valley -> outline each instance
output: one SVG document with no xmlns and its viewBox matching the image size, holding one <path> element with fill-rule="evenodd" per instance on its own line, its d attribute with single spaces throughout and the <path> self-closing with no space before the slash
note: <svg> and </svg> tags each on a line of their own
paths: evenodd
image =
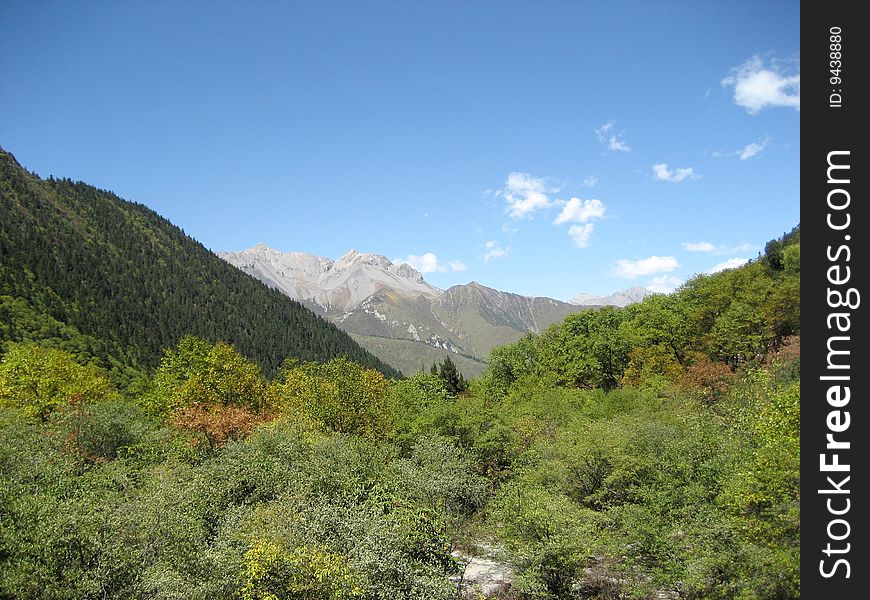
<svg viewBox="0 0 870 600">
<path fill-rule="evenodd" d="M 411 599 L 592 600 L 602 598 L 797 598 L 800 549 L 800 228 L 769 242 L 758 257 L 744 266 L 692 278 L 670 295 L 630 289 L 608 298 L 578 297 L 579 304 L 502 292 L 474 282 L 439 290 L 411 267 L 354 250 L 335 260 L 299 253 L 280 253 L 263 246 L 220 258 L 153 211 L 82 182 L 38 178 L 5 152 L 0 153 L 0 391 L 0 596 L 12 598 L 139 598 L 377 600 Z"/>
<path fill-rule="evenodd" d="M 351 250 L 334 260 L 300 252 L 280 252 L 261 244 L 242 252 L 218 252 L 221 258 L 271 287 L 302 303 L 350 334 L 360 345 L 386 363 L 408 375 L 428 368 L 448 353 L 466 377 L 477 377 L 484 371 L 489 352 L 495 347 L 515 342 L 528 333 L 537 334 L 572 313 L 604 306 L 625 306 L 642 300 L 653 293 L 639 286 L 607 296 L 583 295 L 571 303 L 543 297 L 529 297 L 501 291 L 473 282 L 442 290 L 427 283 L 422 274 L 406 264 L 395 264 L 384 256 Z"/>
</svg>

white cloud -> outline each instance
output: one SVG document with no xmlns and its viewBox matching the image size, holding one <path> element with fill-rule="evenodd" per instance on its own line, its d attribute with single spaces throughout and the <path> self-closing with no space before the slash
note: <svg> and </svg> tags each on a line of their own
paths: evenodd
<svg viewBox="0 0 870 600">
<path fill-rule="evenodd" d="M 603 141 L 606 137 L 613 129 L 615 122 L 613 121 L 609 121 L 601 126 L 601 127 L 595 130 L 596 135 L 600 141 Z"/>
<path fill-rule="evenodd" d="M 413 254 L 409 255 L 405 258 L 398 258 L 391 261 L 395 264 L 406 264 L 418 271 L 422 273 L 431 273 L 438 270 L 438 263 L 436 255 L 430 252 L 419 256 Z"/>
<path fill-rule="evenodd" d="M 594 131 L 600 143 L 608 150 L 614 152 L 618 151 L 627 152 L 631 150 L 630 146 L 624 141 L 624 134 L 621 132 L 615 132 L 614 128 L 615 122 L 609 121 Z"/>
<path fill-rule="evenodd" d="M 783 73 L 780 62 L 775 61 L 771 64 L 766 66 L 760 55 L 755 55 L 739 66 L 732 69 L 730 74 L 721 81 L 722 86 L 734 88 L 734 102 L 745 108 L 749 114 L 756 114 L 766 107 L 792 107 L 800 111 L 800 74 L 790 75 Z"/>
<path fill-rule="evenodd" d="M 584 223 L 596 218 L 602 218 L 606 209 L 602 202 L 597 199 L 582 200 L 575 197 L 569 200 L 563 207 L 561 212 L 554 221 L 555 225 L 571 222 Z"/>
<path fill-rule="evenodd" d="M 559 188 L 548 183 L 545 179 L 533 177 L 527 173 L 513 172 L 508 175 L 505 189 L 501 192 L 507 204 L 506 213 L 513 219 L 522 219 L 531 217 L 536 210 L 549 208 L 553 203 L 548 194 L 558 192 Z"/>
<path fill-rule="evenodd" d="M 739 150 L 733 152 L 715 151 L 711 154 L 717 158 L 738 156 L 740 160 L 745 161 L 758 155 L 767 148 L 770 142 L 770 138 L 764 138 L 764 139 L 754 142 L 748 144 Z"/>
<path fill-rule="evenodd" d="M 652 168 L 656 180 L 678 183 L 688 179 L 697 179 L 701 176 L 696 174 L 692 167 L 681 168 L 677 168 L 673 170 L 669 169 L 667 164 L 663 163 L 659 163 L 652 166 Z"/>
<path fill-rule="evenodd" d="M 684 282 L 680 277 L 667 275 L 663 275 L 653 278 L 651 281 L 646 287 L 650 290 L 657 293 L 664 293 L 666 294 L 671 292 Z"/>
<path fill-rule="evenodd" d="M 684 242 L 682 245 L 685 250 L 695 252 L 701 252 L 719 254 L 719 255 L 726 254 L 740 253 L 745 252 L 759 250 L 758 246 L 751 244 L 745 242 L 734 246 L 722 245 L 717 245 L 707 242 Z"/>
<path fill-rule="evenodd" d="M 671 256 L 652 256 L 645 259 L 633 260 L 623 259 L 616 261 L 615 265 L 611 271 L 611 275 L 618 277 L 631 278 L 662 272 L 671 272 L 680 266 L 675 257 Z"/>
<path fill-rule="evenodd" d="M 485 263 L 494 259 L 503 257 L 507 255 L 510 247 L 503 247 L 499 241 L 491 240 L 484 244 L 486 251 L 482 257 Z"/>
<path fill-rule="evenodd" d="M 603 218 L 606 209 L 603 203 L 597 199 L 582 200 L 575 197 L 565 202 L 561 211 L 554 221 L 554 225 L 560 225 L 566 223 L 576 223 L 569 228 L 568 233 L 577 248 L 587 248 L 595 225 L 589 221 Z"/>
<path fill-rule="evenodd" d="M 748 258 L 739 258 L 735 257 L 722 262 L 715 265 L 706 271 L 707 274 L 712 274 L 728 269 L 732 269 L 746 264 L 749 260 Z"/>
<path fill-rule="evenodd" d="M 409 255 L 405 258 L 397 258 L 392 261 L 395 264 L 407 264 L 421 273 L 446 272 L 453 272 L 464 271 L 466 267 L 461 261 L 450 261 L 445 265 L 438 262 L 437 256 L 434 253 L 428 252 L 418 256 L 413 254 Z"/>
<path fill-rule="evenodd" d="M 614 135 L 609 138 L 607 142 L 607 149 L 611 151 L 620 151 L 627 152 L 631 149 L 621 138 L 621 136 L 616 136 Z"/>
<path fill-rule="evenodd" d="M 739 159 L 745 161 L 757 155 L 764 150 L 769 142 L 770 140 L 766 139 L 759 142 L 753 142 L 744 147 L 739 153 Z"/>
<path fill-rule="evenodd" d="M 585 177 L 583 181 L 583 185 L 590 188 L 594 187 L 599 181 L 599 177 L 595 175 L 590 175 Z"/>
<path fill-rule="evenodd" d="M 716 250 L 716 246 L 711 243 L 707 242 L 684 242 L 682 245 L 685 250 L 695 252 L 713 252 Z"/>
<path fill-rule="evenodd" d="M 579 248 L 586 248 L 589 244 L 589 239 L 594 229 L 594 223 L 587 223 L 584 225 L 573 225 L 570 227 L 568 232 L 575 244 Z"/>
</svg>

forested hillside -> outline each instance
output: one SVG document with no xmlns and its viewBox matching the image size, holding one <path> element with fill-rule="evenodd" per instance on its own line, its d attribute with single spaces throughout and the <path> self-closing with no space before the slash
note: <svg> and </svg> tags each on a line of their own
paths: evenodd
<svg viewBox="0 0 870 600">
<path fill-rule="evenodd" d="M 104 370 L 60 349 L 13 342 L 0 363 L 0 598 L 57 599 L 124 598 L 367 600 L 440 600 L 489 597 L 516 600 L 790 599 L 799 597 L 800 237 L 798 229 L 768 245 L 763 256 L 744 267 L 693 279 L 672 295 L 650 297 L 634 307 L 580 312 L 536 335 L 492 351 L 486 372 L 466 389 L 455 380 L 455 367 L 394 381 L 345 359 L 315 362 L 286 361 L 273 379 L 231 345 L 188 336 L 166 350 L 153 377 L 137 391 L 118 391 Z M 478 586 L 471 564 L 497 566 L 501 576 L 496 585 Z"/>
<path fill-rule="evenodd" d="M 113 194 L 79 182 L 54 179 L 43 180 L 21 168 L 12 155 L 0 149 L 0 351 L 12 341 L 37 340 L 98 359 L 111 368 L 154 369 L 164 348 L 175 344 L 186 334 L 230 342 L 272 375 L 286 357 L 323 361 L 342 356 L 392 376 L 397 372 L 359 347 L 348 335 L 298 304 L 225 263 L 174 225 L 141 204 L 124 201 Z"/>
</svg>

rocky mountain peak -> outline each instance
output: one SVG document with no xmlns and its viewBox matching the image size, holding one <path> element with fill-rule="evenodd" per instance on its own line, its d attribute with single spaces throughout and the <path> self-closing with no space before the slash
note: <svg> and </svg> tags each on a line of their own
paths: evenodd
<svg viewBox="0 0 870 600">
<path fill-rule="evenodd" d="M 641 301 L 655 292 L 640 286 L 633 286 L 633 287 L 618 291 L 606 296 L 583 293 L 576 295 L 570 302 L 575 305 L 596 306 L 611 306 L 624 307 Z"/>
<path fill-rule="evenodd" d="M 376 254 L 362 253 L 355 249 L 351 249 L 335 261 L 334 268 L 340 270 L 353 267 L 359 265 L 366 265 L 387 270 L 393 266 L 392 262 L 384 256 Z"/>
<path fill-rule="evenodd" d="M 436 297 L 442 291 L 426 283 L 421 273 L 406 264 L 396 265 L 383 255 L 361 252 L 355 249 L 349 250 L 335 261 L 310 254 L 295 252 L 278 252 L 261 243 L 252 248 L 239 253 L 219 253 L 221 257 L 246 272 L 293 298 L 308 303 L 311 307 L 323 309 L 327 314 L 342 314 L 353 310 L 374 294 L 381 290 L 391 290 L 410 297 L 421 295 L 428 297 Z"/>
<path fill-rule="evenodd" d="M 421 273 L 406 263 L 402 263 L 396 270 L 396 274 L 400 277 L 422 284 L 425 282 Z"/>
</svg>

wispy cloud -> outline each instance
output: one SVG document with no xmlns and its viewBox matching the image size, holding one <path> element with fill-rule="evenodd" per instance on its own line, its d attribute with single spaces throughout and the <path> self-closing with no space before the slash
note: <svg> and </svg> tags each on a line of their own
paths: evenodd
<svg viewBox="0 0 870 600">
<path fill-rule="evenodd" d="M 671 170 L 666 163 L 653 164 L 652 169 L 656 180 L 677 183 L 681 182 L 687 179 L 697 179 L 701 177 L 696 173 L 692 167 L 678 168 Z"/>
<path fill-rule="evenodd" d="M 434 253 L 428 252 L 419 256 L 412 254 L 404 258 L 397 258 L 392 261 L 395 264 L 406 264 L 410 266 L 421 273 L 446 272 L 457 272 L 466 270 L 466 265 L 459 260 L 450 261 L 446 264 L 440 263 Z"/>
<path fill-rule="evenodd" d="M 585 177 L 582 183 L 586 187 L 592 188 L 597 185 L 599 181 L 599 177 L 596 175 L 590 175 Z"/>
<path fill-rule="evenodd" d="M 732 69 L 730 74 L 720 82 L 725 87 L 734 87 L 734 102 L 745 109 L 753 115 L 768 107 L 790 107 L 800 110 L 800 74 L 787 74 L 785 67 L 787 63 L 775 60 L 766 65 L 760 55 L 755 55 L 742 64 Z M 792 63 L 797 61 L 787 61 Z"/>
<path fill-rule="evenodd" d="M 722 254 L 735 253 L 747 252 L 752 251 L 757 251 L 761 249 L 760 246 L 744 242 L 740 244 L 733 246 L 722 246 L 718 249 L 718 253 Z"/>
<path fill-rule="evenodd" d="M 624 133 L 615 131 L 615 121 L 610 121 L 595 130 L 596 136 L 603 147 L 612 152 L 627 152 L 632 149 L 624 140 Z"/>
<path fill-rule="evenodd" d="M 594 226 L 590 221 L 603 218 L 606 208 L 599 199 L 582 199 L 575 197 L 565 200 L 552 197 L 560 191 L 561 187 L 544 178 L 534 177 L 527 173 L 513 172 L 508 175 L 504 189 L 494 193 L 489 189 L 487 195 L 491 197 L 501 196 L 505 201 L 505 211 L 512 221 L 504 224 L 501 231 L 509 237 L 519 232 L 514 222 L 531 217 L 537 212 L 554 207 L 561 207 L 560 211 L 553 222 L 555 226 L 571 223 L 568 233 L 578 248 L 588 247 Z M 510 248 L 495 240 L 489 240 L 485 245 L 486 250 L 482 257 L 485 262 L 507 255 Z M 589 186 L 597 184 L 597 176 L 591 175 L 583 182 Z"/>
<path fill-rule="evenodd" d="M 505 210 L 509 217 L 516 220 L 529 218 L 538 210 L 549 208 L 553 203 L 549 195 L 559 191 L 560 187 L 552 184 L 543 178 L 538 178 L 522 172 L 513 172 L 508 175 L 504 189 L 499 192 L 507 204 Z"/>
<path fill-rule="evenodd" d="M 705 241 L 700 242 L 684 242 L 682 245 L 685 250 L 693 252 L 713 253 L 718 255 L 739 253 L 760 250 L 759 246 L 745 242 L 737 245 L 716 245 Z"/>
<path fill-rule="evenodd" d="M 491 240 L 484 243 L 485 252 L 482 257 L 485 263 L 491 260 L 504 257 L 508 254 L 510 248 L 502 246 L 500 242 L 496 240 Z"/>
<path fill-rule="evenodd" d="M 736 268 L 745 264 L 750 260 L 747 258 L 741 258 L 735 257 L 719 263 L 715 265 L 706 271 L 707 274 L 713 274 L 724 270 Z"/>
<path fill-rule="evenodd" d="M 671 292 L 683 283 L 683 279 L 675 276 L 664 275 L 653 278 L 646 287 L 650 290 L 657 293 L 664 293 L 666 294 Z"/>
<path fill-rule="evenodd" d="M 707 242 L 684 242 L 682 245 L 685 250 L 695 252 L 712 252 L 716 250 L 716 246 L 714 244 Z"/>
<path fill-rule="evenodd" d="M 677 269 L 680 265 L 674 256 L 651 256 L 645 259 L 633 260 L 623 259 L 616 262 L 610 273 L 612 276 L 627 278 L 631 278 L 663 272 L 667 273 Z"/>
<path fill-rule="evenodd" d="M 765 139 L 750 143 L 738 150 L 733 152 L 729 152 L 717 151 L 712 154 L 715 157 L 738 157 L 740 160 L 745 161 L 761 154 L 768 146 L 771 140 L 770 138 L 763 138 Z"/>
<path fill-rule="evenodd" d="M 744 161 L 756 156 L 764 150 L 769 142 L 770 141 L 766 139 L 759 142 L 754 142 L 749 144 L 742 149 L 739 154 L 739 158 Z"/>
</svg>

